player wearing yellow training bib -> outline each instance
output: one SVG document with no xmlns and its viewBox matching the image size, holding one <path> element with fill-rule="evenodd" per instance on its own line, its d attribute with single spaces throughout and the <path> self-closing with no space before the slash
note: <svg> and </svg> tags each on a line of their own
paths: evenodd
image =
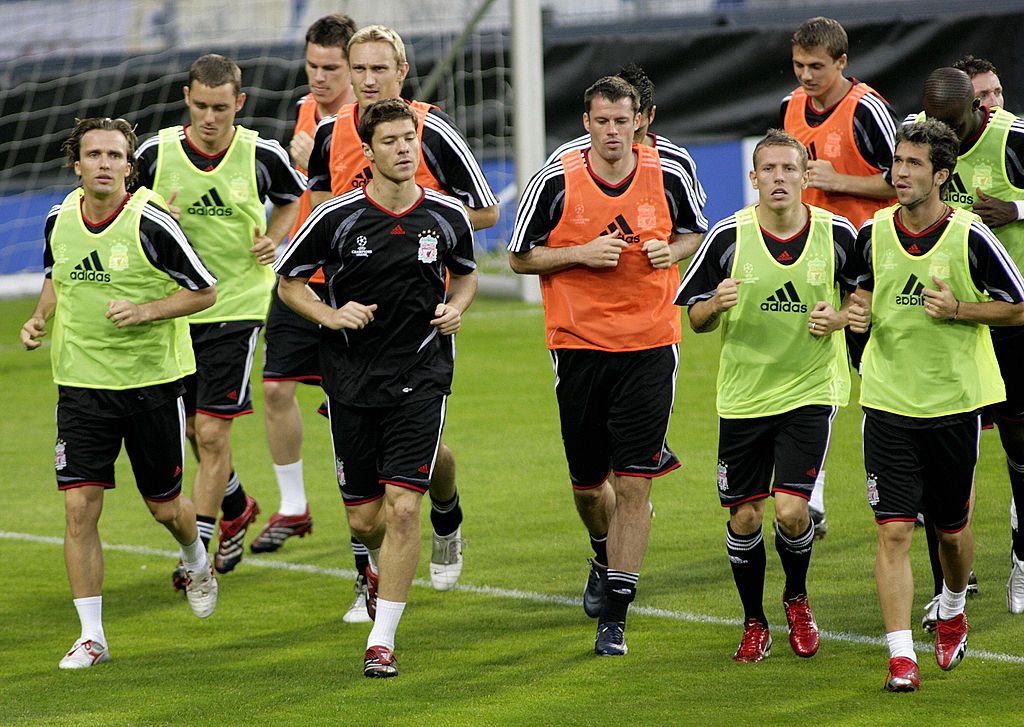
<svg viewBox="0 0 1024 727">
<path fill-rule="evenodd" d="M 715 225 L 689 266 L 675 299 L 677 304 L 688 306 L 690 324 L 697 333 L 721 329 L 722 345 L 717 388 L 717 405 L 720 421 L 717 481 L 720 501 L 730 512 L 725 545 L 744 611 L 744 634 L 734 660 L 755 663 L 770 654 L 771 638 L 763 604 L 766 557 L 761 529 L 767 497 L 775 501 L 775 545 L 787 577 L 782 599 L 789 625 L 791 646 L 798 656 L 811 657 L 818 651 L 818 630 L 807 599 L 807 577 L 815 533 L 807 505 L 817 476 L 823 468 L 836 409 L 849 401 L 850 379 L 844 336 L 848 313 L 841 305 L 841 289 L 852 290 L 856 282 L 849 270 L 855 232 L 849 221 L 822 209 L 802 204 L 801 193 L 807 182 L 807 150 L 793 135 L 772 129 L 755 148 L 751 179 L 760 201 Z"/>
</svg>

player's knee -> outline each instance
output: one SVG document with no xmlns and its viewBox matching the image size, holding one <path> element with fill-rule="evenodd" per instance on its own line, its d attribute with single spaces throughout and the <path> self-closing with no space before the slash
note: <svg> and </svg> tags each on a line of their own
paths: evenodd
<svg viewBox="0 0 1024 727">
<path fill-rule="evenodd" d="M 265 405 L 268 411 L 285 409 L 295 405 L 295 387 L 294 382 L 271 381 L 263 380 L 263 389 L 265 401 Z"/>
<path fill-rule="evenodd" d="M 431 477 L 430 483 L 435 496 L 439 496 L 443 499 L 449 499 L 454 493 L 456 474 L 456 465 L 454 455 L 448 446 L 442 442 L 439 446 Z"/>
<path fill-rule="evenodd" d="M 401 496 L 390 498 L 387 504 L 388 525 L 392 524 L 407 525 L 411 522 L 417 521 L 420 516 L 420 502 L 421 498 L 415 493 L 404 494 L 404 492 Z"/>
<path fill-rule="evenodd" d="M 207 418 L 207 421 L 197 421 L 195 429 L 195 442 L 203 454 L 210 455 L 227 454 L 230 450 L 231 421 L 214 418 Z"/>
<path fill-rule="evenodd" d="M 180 498 L 165 502 L 148 502 L 151 513 L 154 519 L 161 524 L 166 525 L 175 521 L 179 514 L 180 510 Z"/>
<path fill-rule="evenodd" d="M 584 489 L 573 489 L 573 497 L 578 510 L 587 510 L 601 506 L 608 495 L 610 486 L 607 481 L 596 487 L 591 487 Z"/>
<path fill-rule="evenodd" d="M 936 529 L 936 533 L 941 546 L 946 549 L 958 550 L 966 545 L 970 536 L 970 530 L 966 527 L 955 532 L 947 532 L 942 530 Z"/>
<path fill-rule="evenodd" d="M 758 507 L 758 502 L 745 503 L 731 508 L 730 526 L 735 533 L 739 535 L 748 535 L 757 531 L 762 528 L 763 514 L 763 506 Z"/>
<path fill-rule="evenodd" d="M 96 529 L 99 517 L 99 507 L 94 501 L 82 494 L 69 491 L 69 495 L 65 499 L 65 518 L 67 534 L 73 539 Z"/>
<path fill-rule="evenodd" d="M 350 531 L 359 541 L 366 542 L 378 526 L 380 515 L 380 507 L 379 502 L 345 508 Z"/>
<path fill-rule="evenodd" d="M 894 553 L 909 551 L 913 532 L 913 523 L 904 523 L 894 522 L 880 525 L 878 538 L 879 548 L 887 552 Z"/>
<path fill-rule="evenodd" d="M 795 537 L 803 533 L 810 524 L 808 510 L 806 501 L 799 498 L 789 498 L 796 501 L 781 502 L 777 499 L 775 505 L 775 518 L 781 530 L 789 537 Z"/>
</svg>

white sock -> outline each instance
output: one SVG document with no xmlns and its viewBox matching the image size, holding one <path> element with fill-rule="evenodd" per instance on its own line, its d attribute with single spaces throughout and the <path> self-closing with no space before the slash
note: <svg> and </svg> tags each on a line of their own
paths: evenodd
<svg viewBox="0 0 1024 727">
<path fill-rule="evenodd" d="M 293 463 L 282 465 L 273 465 L 279 489 L 281 501 L 278 512 L 282 515 L 290 516 L 301 515 L 307 511 L 307 500 L 304 488 L 303 463 L 301 459 Z"/>
<path fill-rule="evenodd" d="M 384 646 L 394 651 L 395 634 L 406 604 L 402 602 L 394 602 L 377 598 L 377 608 L 373 627 L 368 637 L 367 648 L 374 646 Z"/>
<path fill-rule="evenodd" d="M 195 541 L 189 545 L 180 545 L 181 556 L 185 569 L 194 572 L 202 572 L 209 569 L 209 562 L 208 555 L 201 538 L 197 537 Z"/>
<path fill-rule="evenodd" d="M 378 565 L 377 565 L 379 558 L 381 548 L 380 547 L 376 548 L 367 548 L 367 551 L 372 568 L 375 573 L 379 573 Z"/>
<path fill-rule="evenodd" d="M 81 627 L 81 639 L 90 639 L 106 646 L 106 641 L 102 623 L 102 596 L 76 598 L 72 600 L 79 616 Z"/>
<path fill-rule="evenodd" d="M 904 657 L 912 659 L 917 664 L 917 658 L 913 646 L 912 631 L 908 629 L 886 633 L 886 638 L 890 653 L 890 658 Z"/>
<path fill-rule="evenodd" d="M 809 502 L 809 508 L 822 513 L 825 513 L 824 498 L 825 474 L 825 468 L 822 467 L 817 474 L 812 492 Z"/>
<path fill-rule="evenodd" d="M 959 592 L 952 592 L 944 581 L 939 603 L 939 609 L 938 613 L 939 617 L 945 620 L 950 619 L 964 612 L 965 608 L 967 588 Z"/>
</svg>

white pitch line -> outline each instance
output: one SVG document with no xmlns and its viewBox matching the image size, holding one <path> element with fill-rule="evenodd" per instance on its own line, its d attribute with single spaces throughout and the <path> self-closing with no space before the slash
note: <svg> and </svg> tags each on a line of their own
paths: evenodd
<svg viewBox="0 0 1024 727">
<path fill-rule="evenodd" d="M 579 599 L 565 596 L 486 586 L 458 584 L 456 590 L 483 595 L 537 603 L 579 607 Z M 246 566 L 306 573 L 347 580 L 355 577 L 354 569 L 330 568 L 258 557 L 245 560 Z M 646 606 L 630 606 L 630 612 L 650 616 L 691 623 L 731 626 L 740 626 L 743 622 L 738 619 L 691 613 Z M 885 639 L 853 633 L 822 630 L 819 636 L 824 640 L 835 641 L 863 645 L 886 645 Z M 181 556 L 178 551 L 163 550 L 141 546 L 117 544 L 103 544 L 104 550 L 177 559 Z M 1024 656 L 971 648 L 968 653 L 971 659 L 982 659 L 1024 665 Z M 55 545 L 63 545 L 63 538 L 22 533 L 0 531 L 0 539 Z M 934 652 L 934 644 L 927 642 L 914 642 L 915 650 L 922 653 Z M 416 578 L 413 582 L 416 586 L 429 587 L 430 581 Z"/>
</svg>

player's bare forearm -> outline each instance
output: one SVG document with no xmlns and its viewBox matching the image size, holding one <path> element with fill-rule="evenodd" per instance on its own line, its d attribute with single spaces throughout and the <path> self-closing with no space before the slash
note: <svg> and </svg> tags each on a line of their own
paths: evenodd
<svg viewBox="0 0 1024 727">
<path fill-rule="evenodd" d="M 621 238 L 621 233 L 617 231 L 612 234 L 602 235 L 585 243 L 551 248 L 546 245 L 537 245 L 526 253 L 510 253 L 510 264 L 513 271 L 522 274 L 549 274 L 576 265 L 582 265 L 589 268 L 604 269 L 616 267 L 622 252 L 629 244 Z"/>
<path fill-rule="evenodd" d="M 45 328 L 46 322 L 53 316 L 57 303 L 56 293 L 51 279 L 45 278 L 43 284 L 39 298 L 32 314 L 22 327 L 20 337 L 22 344 L 26 350 L 34 350 L 42 345 L 40 340 L 46 333 Z"/>
<path fill-rule="evenodd" d="M 509 260 L 511 269 L 518 274 L 550 274 L 574 266 L 578 263 L 574 246 L 552 248 L 542 245 L 538 245 L 523 253 L 509 253 Z"/>
<path fill-rule="evenodd" d="M 717 328 L 721 314 L 738 305 L 739 291 L 742 280 L 734 278 L 726 278 L 719 283 L 711 297 L 696 302 L 688 307 L 688 315 L 691 327 L 697 333 L 709 332 Z"/>
<path fill-rule="evenodd" d="M 839 187 L 836 191 L 856 196 L 874 199 L 890 199 L 895 198 L 895 188 L 885 180 L 883 173 L 870 176 L 839 175 Z"/>
<path fill-rule="evenodd" d="M 718 310 L 713 298 L 696 302 L 688 308 L 688 318 L 692 330 L 697 333 L 703 333 L 712 331 L 718 328 L 721 311 Z"/>
<path fill-rule="evenodd" d="M 690 258 L 697 250 L 704 238 L 704 233 L 674 233 L 669 240 L 669 247 L 672 254 L 673 262 L 677 263 Z"/>
<path fill-rule="evenodd" d="M 499 216 L 499 207 L 496 205 L 477 209 L 466 207 L 467 214 L 474 230 L 482 230 L 492 227 L 497 223 Z"/>
<path fill-rule="evenodd" d="M 992 326 L 1017 326 L 1024 325 L 1024 303 L 1010 303 L 1003 301 L 988 301 L 975 303 L 959 301 L 959 311 L 954 314 L 957 321 L 964 321 Z"/>
<path fill-rule="evenodd" d="M 296 201 L 285 205 L 273 205 L 270 213 L 265 236 L 271 239 L 275 248 L 279 246 L 292 229 L 298 217 L 299 209 L 299 203 Z"/>
<path fill-rule="evenodd" d="M 478 274 L 474 271 L 465 275 L 450 274 L 446 303 L 451 306 L 456 307 L 462 314 L 468 309 L 474 300 L 478 286 Z"/>
<path fill-rule="evenodd" d="M 48 321 L 53 315 L 56 308 L 57 300 L 55 289 L 51 278 L 45 278 L 41 290 L 40 295 L 32 316 Z"/>
<path fill-rule="evenodd" d="M 120 328 L 190 315 L 211 307 L 216 301 L 217 294 L 215 285 L 199 290 L 180 289 L 164 298 L 140 304 L 136 304 L 128 300 L 112 300 L 108 305 L 106 316 Z"/>
<path fill-rule="evenodd" d="M 329 316 L 332 309 L 321 300 L 317 295 L 307 284 L 309 278 L 299 278 L 285 277 L 278 275 L 278 294 L 281 300 L 299 315 L 315 323 L 323 325 Z"/>
</svg>

